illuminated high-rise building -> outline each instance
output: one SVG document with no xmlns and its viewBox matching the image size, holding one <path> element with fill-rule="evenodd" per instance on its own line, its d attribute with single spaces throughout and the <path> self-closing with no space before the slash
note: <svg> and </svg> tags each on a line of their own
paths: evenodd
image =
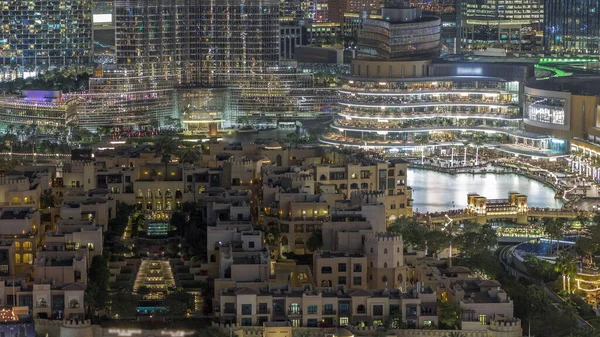
<svg viewBox="0 0 600 337">
<path fill-rule="evenodd" d="M 116 64 L 125 65 L 134 71 L 137 76 L 175 76 L 180 84 L 196 83 L 199 78 L 198 64 L 200 47 L 199 25 L 200 9 L 198 0 L 115 0 L 115 30 Z"/>
<path fill-rule="evenodd" d="M 212 1 L 199 1 L 198 11 L 201 15 L 199 22 L 199 51 L 202 73 L 201 84 L 211 86 L 225 86 L 240 83 L 245 77 L 259 75 L 279 66 L 280 35 L 279 14 L 279 0 L 214 0 Z"/>
<path fill-rule="evenodd" d="M 600 47 L 600 7 L 597 1 L 587 0 L 569 0 L 555 1 L 545 0 L 545 12 L 544 19 L 545 23 L 544 40 L 544 47 L 546 52 L 552 53 L 598 54 Z"/>
<path fill-rule="evenodd" d="M 543 25 L 544 9 L 543 0 L 467 0 L 457 2 L 460 9 L 460 36 L 462 48 L 467 50 L 483 48 L 491 46 L 502 46 L 514 50 L 533 50 L 537 48 L 538 37 Z"/>
<path fill-rule="evenodd" d="M 35 68 L 46 68 L 52 66 L 64 66 L 74 64 L 85 64 L 90 62 L 92 47 L 92 0 L 42 0 L 28 1 L 0 0 L 0 65 L 7 67 L 22 67 L 32 72 Z"/>
<path fill-rule="evenodd" d="M 344 13 L 359 13 L 365 12 L 369 13 L 380 9 L 380 0 L 329 0 L 328 7 L 328 20 L 331 22 L 344 22 Z"/>
<path fill-rule="evenodd" d="M 237 81 L 240 76 L 262 73 L 278 65 L 279 57 L 279 0 L 216 0 L 212 1 L 190 0 L 117 0 L 115 4 L 116 48 L 116 64 L 127 65 L 135 70 L 139 76 L 174 75 L 180 85 L 198 84 L 209 86 L 224 86 Z"/>
</svg>

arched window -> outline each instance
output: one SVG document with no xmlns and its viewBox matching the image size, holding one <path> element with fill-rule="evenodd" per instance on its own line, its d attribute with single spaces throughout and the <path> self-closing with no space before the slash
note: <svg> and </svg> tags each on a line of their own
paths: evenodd
<svg viewBox="0 0 600 337">
<path fill-rule="evenodd" d="M 403 278 L 402 274 L 398 274 L 397 279 L 398 282 L 402 282 Z"/>
<path fill-rule="evenodd" d="M 400 267 L 400 264 L 398 260 L 397 263 L 397 267 Z"/>
<path fill-rule="evenodd" d="M 324 174 L 322 174 L 319 179 L 322 181 L 328 180 L 327 179 L 325 174 Z"/>
<path fill-rule="evenodd" d="M 398 246 L 397 251 L 397 253 L 400 253 L 400 248 Z"/>
<path fill-rule="evenodd" d="M 382 278 L 382 282 L 387 282 L 388 280 L 386 276 L 383 276 Z"/>
<path fill-rule="evenodd" d="M 358 189 L 358 184 L 356 183 L 352 183 L 350 188 L 353 189 Z"/>
<path fill-rule="evenodd" d="M 71 301 L 70 299 L 69 306 L 71 308 L 79 308 L 79 303 L 77 299 L 72 299 Z"/>
<path fill-rule="evenodd" d="M 388 262 L 384 263 L 384 268 L 387 268 L 388 267 L 387 263 Z"/>
<path fill-rule="evenodd" d="M 176 190 L 175 195 L 176 198 L 182 198 L 182 194 L 181 190 L 177 189 L 179 190 Z"/>
<path fill-rule="evenodd" d="M 149 189 L 147 189 L 146 197 L 148 198 L 152 198 L 152 191 Z"/>
<path fill-rule="evenodd" d="M 160 189 L 158 189 L 157 192 L 157 197 L 161 198 L 162 197 L 162 193 Z"/>
<path fill-rule="evenodd" d="M 20 249 L 21 245 L 20 242 L 15 242 L 14 245 L 15 249 Z"/>
<path fill-rule="evenodd" d="M 21 262 L 21 255 L 17 253 L 16 255 L 15 253 L 15 262 L 16 264 L 20 264 Z"/>
<path fill-rule="evenodd" d="M 29 253 L 25 254 L 23 254 L 23 256 L 22 263 L 27 264 L 32 264 L 33 262 L 33 255 Z"/>
<path fill-rule="evenodd" d="M 388 252 L 387 248 L 384 249 L 384 254 L 387 254 Z"/>
<path fill-rule="evenodd" d="M 351 175 L 351 179 L 357 179 L 357 174 L 356 173 L 352 173 Z"/>
<path fill-rule="evenodd" d="M 357 309 L 357 313 L 361 314 L 365 314 L 366 312 L 365 306 L 361 304 L 362 305 L 358 305 Z"/>
<path fill-rule="evenodd" d="M 286 236 L 282 236 L 281 239 L 281 245 L 283 246 L 287 246 L 288 244 L 288 240 Z"/>
<path fill-rule="evenodd" d="M 368 183 L 362 183 L 361 185 L 361 189 L 368 189 Z"/>
<path fill-rule="evenodd" d="M 140 190 L 142 189 L 138 189 L 137 194 L 136 196 L 141 198 L 142 196 L 143 198 L 143 192 Z"/>
<path fill-rule="evenodd" d="M 31 251 L 32 249 L 32 243 L 27 241 L 23 242 L 23 249 L 26 251 Z"/>
<path fill-rule="evenodd" d="M 372 247 L 370 249 L 370 253 L 373 253 L 374 251 Z"/>
<path fill-rule="evenodd" d="M 165 193 L 165 197 L 169 198 L 172 197 L 172 193 L 170 189 L 167 189 Z"/>
</svg>

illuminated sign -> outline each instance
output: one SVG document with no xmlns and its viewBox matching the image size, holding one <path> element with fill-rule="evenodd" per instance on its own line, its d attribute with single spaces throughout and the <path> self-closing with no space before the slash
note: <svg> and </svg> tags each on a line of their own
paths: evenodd
<svg viewBox="0 0 600 337">
<path fill-rule="evenodd" d="M 110 334 L 115 334 L 121 337 L 130 337 L 134 335 L 138 335 L 142 334 L 142 330 L 136 329 L 109 329 L 108 332 Z"/>
<path fill-rule="evenodd" d="M 93 23 L 112 23 L 112 14 L 93 14 Z"/>
<path fill-rule="evenodd" d="M 458 67 L 457 70 L 457 75 L 462 76 L 481 76 L 483 73 L 482 68 L 461 67 Z"/>
<path fill-rule="evenodd" d="M 169 331 L 163 330 L 162 332 L 161 330 L 161 335 L 165 336 L 176 337 L 183 337 L 191 335 L 195 334 L 194 333 L 193 331 Z"/>
<path fill-rule="evenodd" d="M 565 125 L 565 114 L 564 110 L 560 109 L 556 109 L 545 107 L 541 107 L 532 105 L 528 105 L 527 114 L 526 113 L 527 118 L 533 121 L 544 123 L 560 125 Z"/>
</svg>

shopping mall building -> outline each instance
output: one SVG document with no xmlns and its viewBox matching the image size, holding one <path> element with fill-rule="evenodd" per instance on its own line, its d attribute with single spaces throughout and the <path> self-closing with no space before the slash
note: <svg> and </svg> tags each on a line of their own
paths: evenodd
<svg viewBox="0 0 600 337">
<path fill-rule="evenodd" d="M 557 156 L 567 152 L 569 141 L 574 137 L 583 137 L 585 125 L 590 125 L 596 106 L 595 96 L 588 96 L 586 116 L 579 106 L 568 106 L 584 100 L 576 94 L 560 93 L 561 101 L 543 99 L 545 94 L 534 88 L 548 82 L 550 86 L 560 86 L 562 78 L 532 81 L 536 74 L 535 61 L 522 60 L 458 57 L 451 59 L 435 58 L 440 36 L 440 19 L 422 16 L 416 8 L 384 8 L 383 19 L 366 19 L 360 32 L 358 57 L 352 63 L 352 74 L 341 78 L 342 83 L 339 93 L 341 111 L 321 140 L 325 144 L 393 149 L 404 151 L 462 146 L 466 143 L 491 145 L 506 152 L 541 157 Z"/>
</svg>

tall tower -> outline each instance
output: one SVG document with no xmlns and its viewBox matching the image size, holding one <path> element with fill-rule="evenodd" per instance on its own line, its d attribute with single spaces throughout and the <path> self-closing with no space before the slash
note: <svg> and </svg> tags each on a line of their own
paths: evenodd
<svg viewBox="0 0 600 337">
<path fill-rule="evenodd" d="M 47 68 L 51 66 L 66 66 L 74 64 L 85 64 L 90 62 L 92 46 L 92 0 L 44 0 L 28 1 L 0 0 L 0 65 L 13 67 L 20 66 L 32 71 L 36 68 Z"/>
<path fill-rule="evenodd" d="M 598 54 L 600 47 L 600 9 L 596 1 L 588 0 L 569 0 L 559 1 L 545 0 L 544 23 L 544 48 L 546 53 Z"/>
<path fill-rule="evenodd" d="M 201 15 L 199 22 L 199 36 L 201 40 L 199 53 L 201 58 L 202 76 L 202 84 L 214 86 L 236 85 L 246 77 L 264 74 L 277 67 L 279 63 L 280 30 L 279 25 L 279 0 L 213 0 L 209 1 L 201 1 L 199 8 Z"/>
<path fill-rule="evenodd" d="M 368 265 L 367 269 L 369 289 L 397 289 L 402 288 L 407 269 L 404 265 L 403 246 L 403 240 L 401 235 L 397 234 L 384 232 L 385 233 L 374 233 L 368 234 L 365 238 L 364 247 Z"/>
<path fill-rule="evenodd" d="M 193 83 L 198 81 L 199 41 L 199 0 L 115 0 L 115 37 L 116 61 L 118 65 L 125 65 L 138 76 L 161 76 L 166 75 L 175 76 L 181 85 Z"/>
</svg>

